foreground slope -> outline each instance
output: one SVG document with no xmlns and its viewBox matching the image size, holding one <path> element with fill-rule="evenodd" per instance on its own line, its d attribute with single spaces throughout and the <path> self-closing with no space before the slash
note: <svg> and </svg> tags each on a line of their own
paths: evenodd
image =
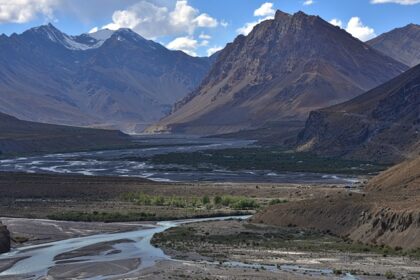
<svg viewBox="0 0 420 280">
<path fill-rule="evenodd" d="M 410 24 L 406 26 L 401 28 L 397 28 L 389 32 L 383 34 L 367 42 L 367 44 L 374 48 L 395 59 L 411 67 L 415 66 L 420 64 L 420 25 Z"/>
<path fill-rule="evenodd" d="M 420 150 L 420 65 L 413 68 L 396 78 L 370 91 L 347 102 L 331 107 L 312 112 L 307 121 L 305 129 L 300 134 L 298 140 L 299 150 L 311 151 L 326 156 L 342 156 L 348 158 L 384 162 L 395 162 L 411 156 Z"/>
<path fill-rule="evenodd" d="M 41 122 L 79 126 L 114 127 L 130 132 L 141 131 L 144 126 L 159 119 L 170 111 L 173 104 L 197 87 L 210 67 L 211 59 L 191 57 L 181 51 L 171 51 L 159 44 L 145 39 L 129 29 L 121 29 L 117 31 L 102 30 L 92 34 L 83 34 L 79 36 L 69 36 L 50 24 L 28 30 L 21 34 L 0 35 L 0 111 L 23 119 Z M 27 110 L 27 103 L 31 103 L 31 110 Z"/>
<path fill-rule="evenodd" d="M 336 234 L 349 237 L 354 240 L 366 243 L 411 249 L 420 248 L 420 157 L 402 163 L 380 174 L 371 180 L 365 188 L 366 193 L 364 195 L 356 193 L 345 193 L 341 195 L 335 195 L 321 199 L 309 200 L 271 207 L 251 218 L 254 222 L 286 226 L 295 226 L 328 230 Z"/>
<path fill-rule="evenodd" d="M 304 121 L 311 110 L 343 102 L 396 76 L 406 69 L 406 66 L 378 52 L 339 28 L 332 25 L 316 16 L 310 16 L 301 12 L 291 15 L 277 11 L 275 19 L 262 22 L 247 36 L 240 35 L 220 53 L 212 69 L 199 88 L 177 104 L 173 113 L 148 129 L 149 132 L 183 132 L 197 134 L 206 134 L 225 133 L 261 127 L 271 122 L 282 122 L 285 128 L 288 122 Z"/>
<path fill-rule="evenodd" d="M 19 120 L 19 119 L 0 113 L 0 156 L 10 156 L 19 154 L 45 153 L 75 151 L 90 149 L 95 149 L 119 147 L 129 145 L 131 142 L 129 136 L 124 134 L 119 131 L 82 128 L 45 124 Z"/>
</svg>

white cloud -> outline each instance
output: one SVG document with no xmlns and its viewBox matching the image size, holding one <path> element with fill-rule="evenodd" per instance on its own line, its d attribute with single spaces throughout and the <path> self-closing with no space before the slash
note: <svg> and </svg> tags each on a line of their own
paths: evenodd
<svg viewBox="0 0 420 280">
<path fill-rule="evenodd" d="M 47 20 L 53 20 L 54 18 L 53 11 L 54 13 L 54 7 L 58 4 L 58 0 L 0 0 L 0 23 L 5 23 L 9 22 L 18 23 L 25 23 L 31 21 L 39 16 L 43 16 Z"/>
<path fill-rule="evenodd" d="M 114 12 L 114 13 L 112 17 L 113 22 L 104 26 L 103 29 L 107 28 L 108 29 L 112 30 L 116 30 L 120 28 L 129 28 L 133 29 L 134 28 L 138 25 L 140 24 L 141 20 L 139 19 L 134 11 L 122 10 L 121 10 Z"/>
<path fill-rule="evenodd" d="M 210 56 L 219 51 L 223 49 L 223 47 L 219 46 L 214 46 L 216 47 L 209 48 L 207 51 L 207 55 Z"/>
<path fill-rule="evenodd" d="M 245 23 L 245 25 L 237 29 L 237 33 L 241 34 L 246 36 L 247 35 L 252 31 L 254 27 L 262 21 L 263 20 L 259 20 L 257 21 Z"/>
<path fill-rule="evenodd" d="M 192 56 L 197 56 L 196 52 L 195 51 L 199 45 L 198 41 L 190 37 L 178 37 L 166 45 L 167 48 L 173 50 L 180 50 Z"/>
<path fill-rule="evenodd" d="M 212 37 L 211 36 L 207 34 L 201 33 L 199 36 L 200 39 L 206 40 L 210 40 Z"/>
<path fill-rule="evenodd" d="M 364 25 L 359 17 L 352 17 L 347 24 L 346 31 L 351 34 L 355 37 L 363 41 L 366 41 L 376 36 L 374 29 Z"/>
<path fill-rule="evenodd" d="M 420 0 L 371 0 L 371 3 L 374 4 L 394 3 L 404 5 L 410 5 L 419 4 L 420 2 Z"/>
<path fill-rule="evenodd" d="M 303 3 L 303 5 L 308 6 L 313 4 L 316 2 L 313 0 L 305 0 Z"/>
<path fill-rule="evenodd" d="M 193 22 L 196 23 L 198 27 L 217 27 L 218 25 L 218 21 L 207 14 L 204 13 L 195 18 Z"/>
<path fill-rule="evenodd" d="M 330 19 L 329 23 L 335 26 L 337 26 L 341 28 L 342 28 L 342 21 L 338 19 L 335 19 L 335 18 L 331 20 Z"/>
<path fill-rule="evenodd" d="M 223 20 L 220 22 L 220 25 L 223 27 L 227 27 L 229 25 L 227 21 Z"/>
<path fill-rule="evenodd" d="M 275 10 L 273 8 L 273 3 L 267 2 L 263 4 L 259 7 L 259 8 L 254 11 L 254 16 L 257 17 L 264 17 L 259 19 L 252 22 L 245 23 L 245 25 L 237 29 L 237 33 L 241 34 L 246 36 L 247 35 L 252 31 L 254 27 L 263 21 L 273 19 L 275 14 Z"/>
<path fill-rule="evenodd" d="M 366 41 L 376 36 L 375 31 L 374 29 L 363 24 L 360 18 L 358 17 L 352 17 L 348 22 L 345 28 L 344 28 L 343 23 L 341 20 L 337 19 L 333 19 L 329 21 L 330 24 L 343 28 L 349 33 L 354 37 L 359 39 L 362 41 Z"/>
<path fill-rule="evenodd" d="M 265 3 L 263 3 L 259 8 L 254 11 L 254 16 L 259 17 L 274 16 L 275 12 L 275 11 L 273 8 L 273 3 L 267 2 Z"/>
<path fill-rule="evenodd" d="M 130 28 L 144 37 L 151 39 L 167 35 L 171 36 L 188 35 L 192 35 L 197 28 L 212 28 L 218 26 L 218 20 L 205 13 L 201 13 L 195 8 L 189 5 L 187 0 L 177 0 L 174 7 L 170 7 L 159 5 L 155 1 L 147 0 L 142 0 L 125 10 L 119 10 L 115 11 L 112 17 L 112 22 L 102 27 L 113 30 L 121 28 Z"/>
</svg>

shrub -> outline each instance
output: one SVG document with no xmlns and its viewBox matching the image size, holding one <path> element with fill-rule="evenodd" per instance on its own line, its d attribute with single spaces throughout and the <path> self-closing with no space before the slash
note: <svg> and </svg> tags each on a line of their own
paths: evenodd
<svg viewBox="0 0 420 280">
<path fill-rule="evenodd" d="M 388 279 L 395 279 L 395 274 L 391 271 L 387 271 L 384 276 Z"/>
<path fill-rule="evenodd" d="M 289 202 L 286 200 L 274 199 L 270 201 L 269 204 L 269 205 L 273 205 L 285 203 Z"/>
<path fill-rule="evenodd" d="M 202 198 L 202 202 L 205 206 L 206 205 L 210 203 L 210 199 L 207 195 Z"/>
<path fill-rule="evenodd" d="M 215 196 L 213 200 L 213 201 L 215 205 L 220 205 L 222 202 L 222 197 L 220 196 Z"/>
</svg>

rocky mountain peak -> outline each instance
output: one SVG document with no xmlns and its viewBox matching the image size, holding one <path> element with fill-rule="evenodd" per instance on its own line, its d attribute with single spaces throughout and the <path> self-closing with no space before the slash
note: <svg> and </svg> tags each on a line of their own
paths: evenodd
<svg viewBox="0 0 420 280">
<path fill-rule="evenodd" d="M 49 39 L 53 41 L 57 41 L 61 39 L 64 35 L 64 33 L 63 33 L 52 24 L 50 23 L 46 24 L 48 25 L 43 25 L 36 27 L 32 28 L 25 32 L 25 33 L 29 33 L 34 34 L 32 33 L 38 34 L 42 34 L 48 36 Z"/>
<path fill-rule="evenodd" d="M 394 29 L 379 36 L 367 42 L 368 45 L 381 52 L 411 67 L 415 66 L 420 63 L 420 25 L 415 24 L 411 23 L 403 27 Z"/>
<path fill-rule="evenodd" d="M 286 19 L 290 17 L 291 15 L 280 10 L 277 10 L 275 14 L 275 20 L 277 20 Z"/>
<path fill-rule="evenodd" d="M 185 132 L 194 134 L 226 132 L 232 132 L 242 129 L 259 127 L 273 121 L 304 121 L 311 110 L 339 103 L 350 99 L 382 82 L 389 80 L 408 68 L 404 65 L 372 49 L 343 30 L 337 28 L 317 16 L 308 15 L 300 11 L 291 15 L 278 10 L 274 19 L 261 22 L 246 36 L 239 36 L 220 53 L 210 72 L 198 89 L 176 105 L 173 113 L 148 131 L 162 131 Z"/>
</svg>

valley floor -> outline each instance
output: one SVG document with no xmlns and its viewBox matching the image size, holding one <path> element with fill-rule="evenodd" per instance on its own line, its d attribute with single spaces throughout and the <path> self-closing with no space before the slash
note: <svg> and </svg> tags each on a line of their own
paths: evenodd
<svg viewBox="0 0 420 280">
<path fill-rule="evenodd" d="M 414 256 L 408 256 L 391 249 L 357 244 L 324 232 L 303 230 L 293 227 L 275 227 L 252 224 L 246 221 L 225 220 L 194 223 L 181 225 L 176 222 L 156 222 L 162 220 L 244 214 L 252 214 L 272 204 L 286 205 L 293 202 L 320 199 L 331 196 L 356 194 L 363 190 L 342 185 L 310 185 L 215 183 L 161 183 L 149 181 L 144 179 L 11 173 L 0 173 L 0 211 L 3 221 L 12 233 L 14 251 L 24 252 L 35 245 L 42 254 L 42 244 L 50 246 L 51 242 L 64 242 L 58 247 L 62 253 L 54 257 L 54 266 L 47 272 L 50 279 L 82 279 L 98 276 L 111 279 L 150 279 L 387 279 L 420 279 L 420 261 Z M 150 260 L 147 255 L 133 255 L 134 248 L 145 248 L 140 236 L 152 228 L 160 228 L 152 242 L 167 254 L 160 255 L 155 265 L 142 267 Z M 20 259 L 4 257 L 0 261 L 0 271 L 5 271 Z M 71 238 L 87 238 L 89 242 L 67 249 Z M 38 220 L 34 218 L 53 218 L 64 221 Z M 19 276 L 2 276 L 2 279 L 20 279 Z M 167 224 L 172 224 L 167 231 L 163 232 Z M 103 233 L 109 234 L 114 238 L 103 237 Z M 156 254 L 155 248 L 145 246 Z M 147 243 L 149 237 L 143 237 Z"/>
<path fill-rule="evenodd" d="M 83 176 L 79 175 L 56 175 L 13 173 L 0 173 L 0 214 L 4 217 L 37 218 L 42 219 L 49 218 L 59 220 L 116 222 L 162 220 L 166 220 L 212 216 L 221 216 L 237 214 L 251 214 L 260 208 L 276 203 L 285 203 L 296 200 L 320 197 L 341 192 L 347 192 L 343 185 L 303 185 L 264 183 L 162 183 L 136 178 Z"/>
<path fill-rule="evenodd" d="M 332 235 L 326 232 L 285 227 L 275 227 L 253 224 L 246 221 L 228 220 L 188 224 L 173 228 L 158 234 L 153 238 L 152 243 L 162 248 L 169 255 L 175 259 L 183 261 L 192 272 L 196 266 L 212 267 L 208 264 L 219 264 L 213 267 L 213 272 L 228 275 L 222 271 L 236 270 L 239 274 L 238 279 L 280 279 L 344 279 L 420 279 L 420 259 L 388 254 L 387 249 L 354 243 Z M 219 279 L 213 275 L 208 279 Z"/>
</svg>

